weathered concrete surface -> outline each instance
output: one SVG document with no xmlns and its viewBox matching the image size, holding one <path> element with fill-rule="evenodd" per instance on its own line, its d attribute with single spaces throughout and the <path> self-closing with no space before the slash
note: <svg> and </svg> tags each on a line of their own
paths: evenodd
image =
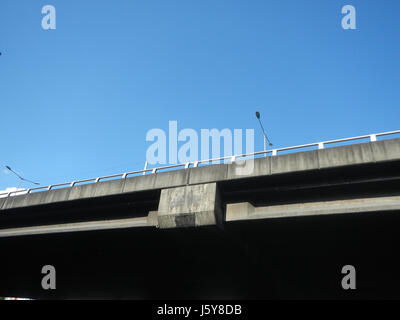
<svg viewBox="0 0 400 320">
<path fill-rule="evenodd" d="M 99 182 L 97 186 L 93 191 L 92 197 L 97 197 L 104 196 L 114 194 L 118 194 L 122 193 L 126 180 L 124 179 L 120 179 L 116 180 L 100 182 Z"/>
<path fill-rule="evenodd" d="M 175 171 L 165 172 L 161 172 L 154 175 L 155 179 L 153 187 L 155 189 L 160 189 L 173 187 L 182 186 L 188 184 L 189 176 L 189 170 L 177 170 Z"/>
<path fill-rule="evenodd" d="M 42 199 L 43 202 L 49 203 L 56 202 L 60 202 L 65 201 L 69 199 L 70 190 L 72 190 L 69 188 L 67 189 L 57 189 L 48 191 L 43 193 L 45 197 L 43 198 Z"/>
<path fill-rule="evenodd" d="M 330 148 L 318 150 L 319 162 L 319 167 L 322 168 L 334 167 L 346 165 L 350 165 L 366 163 L 375 162 L 370 143 L 365 143 L 363 144 L 350 145 L 337 148 Z"/>
<path fill-rule="evenodd" d="M 126 179 L 123 191 L 124 193 L 131 192 L 148 190 L 153 189 L 154 184 L 156 179 L 156 175 L 152 174 L 148 174 L 150 175 L 138 176 Z"/>
<path fill-rule="evenodd" d="M 158 222 L 160 228 L 191 227 L 197 226 L 214 225 L 218 223 L 222 220 L 222 211 L 220 205 L 219 195 L 216 183 L 211 183 L 209 184 L 203 184 L 166 189 L 162 189 L 160 202 L 158 210 Z"/>
<path fill-rule="evenodd" d="M 226 179 L 227 173 L 228 168 L 229 164 L 218 164 L 214 165 L 210 165 L 190 169 L 189 184 L 194 184 L 214 182 L 224 180 Z"/>
<path fill-rule="evenodd" d="M 385 140 L 381 141 L 373 142 L 370 144 L 372 149 L 375 161 L 384 161 L 395 160 L 400 158 L 400 139 L 391 139 L 389 140 Z"/>
<path fill-rule="evenodd" d="M 230 164 L 211 165 L 202 167 L 170 171 L 132 177 L 125 179 L 114 180 L 75 186 L 73 187 L 16 196 L 5 198 L 0 198 L 0 210 L 46 204 L 67 201 L 142 191 L 208 183 L 254 177 L 258 177 L 286 173 L 320 169 L 325 168 L 346 166 L 396 160 L 400 160 L 400 138 L 322 149 L 275 156 L 262 157 L 246 161 L 247 167 L 243 167 L 243 161 Z"/>
<path fill-rule="evenodd" d="M 158 218 L 158 211 L 150 211 L 147 217 L 147 223 L 150 227 L 151 226 L 159 227 Z"/>
<path fill-rule="evenodd" d="M 256 207 L 247 202 L 231 204 L 227 204 L 226 215 L 226 221 L 230 221 L 254 219 L 278 218 L 300 216 L 314 215 L 335 214 L 370 212 L 380 212 L 398 210 L 400 209 L 400 196 L 388 196 L 384 197 L 379 197 L 329 201 L 302 203 L 279 205 Z"/>
<path fill-rule="evenodd" d="M 79 199 L 90 198 L 92 197 L 94 193 L 94 189 L 95 189 L 92 184 L 87 184 L 85 185 L 81 185 L 75 186 L 70 188 L 69 197 L 68 195 L 68 200 L 74 200 Z M 63 189 L 65 190 L 66 193 L 67 191 L 67 189 Z M 108 182 L 104 182 L 102 183 L 106 183 Z"/>
<path fill-rule="evenodd" d="M 271 174 L 271 157 L 261 157 L 263 158 L 250 159 L 243 161 L 237 161 L 229 165 L 228 166 L 228 170 L 226 180 L 231 180 L 244 178 L 249 177 L 253 177 L 269 175 Z"/>
<path fill-rule="evenodd" d="M 46 192 L 37 192 L 39 193 L 27 194 L 25 195 L 8 197 L 2 208 L 2 210 L 7 209 L 21 207 L 32 206 L 37 205 L 43 203 L 43 200 L 46 196 Z"/>
<path fill-rule="evenodd" d="M 311 150 L 313 151 L 308 151 L 272 157 L 271 160 L 271 174 L 275 174 L 299 171 L 309 170 L 318 168 L 318 150 Z"/>
<path fill-rule="evenodd" d="M 162 172 L 155 174 L 150 174 L 138 176 L 126 179 L 123 188 L 122 192 L 124 193 L 149 190 L 156 189 L 186 185 L 188 181 L 188 177 L 189 173 L 188 170 L 173 170 L 175 171 Z"/>
<path fill-rule="evenodd" d="M 253 218 L 254 217 L 255 207 L 251 204 L 248 202 L 240 202 L 242 203 L 227 204 L 226 209 L 225 221 L 229 221 L 245 220 Z"/>
</svg>

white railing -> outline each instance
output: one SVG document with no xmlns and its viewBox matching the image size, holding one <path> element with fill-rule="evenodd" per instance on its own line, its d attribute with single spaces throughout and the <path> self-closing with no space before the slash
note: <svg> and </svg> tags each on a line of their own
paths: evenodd
<svg viewBox="0 0 400 320">
<path fill-rule="evenodd" d="M 126 179 L 129 175 L 138 174 L 145 174 L 149 172 L 153 174 L 157 173 L 158 171 L 173 168 L 178 168 L 182 167 L 185 169 L 192 167 L 198 167 L 198 164 L 214 162 L 225 160 L 230 160 L 230 162 L 234 162 L 241 158 L 250 157 L 261 155 L 271 154 L 271 156 L 276 156 L 279 152 L 297 149 L 300 149 L 312 147 L 318 147 L 318 149 L 324 149 L 326 145 L 331 144 L 364 139 L 368 139 L 372 142 L 377 140 L 377 137 L 396 134 L 400 134 L 400 130 L 366 135 L 348 138 L 333 140 L 300 145 L 269 150 L 250 153 L 216 158 L 172 165 L 129 172 L 88 179 L 56 184 L 28 189 L 18 190 L 0 194 L 0 198 L 2 196 L 10 197 L 13 193 L 14 195 L 31 193 L 32 191 L 43 190 L 51 190 L 55 187 L 74 187 L 76 184 L 88 182 L 97 183 L 103 180 L 113 178 L 121 177 L 121 179 Z"/>
</svg>

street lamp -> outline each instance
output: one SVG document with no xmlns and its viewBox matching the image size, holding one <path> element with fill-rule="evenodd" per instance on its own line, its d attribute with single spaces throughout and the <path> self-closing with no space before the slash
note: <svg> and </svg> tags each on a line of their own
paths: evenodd
<svg viewBox="0 0 400 320">
<path fill-rule="evenodd" d="M 264 129 L 261 122 L 260 117 L 260 112 L 256 111 L 256 116 L 259 121 L 263 134 L 264 140 L 264 151 L 266 151 L 266 143 L 268 139 L 269 145 L 269 146 L 273 146 L 273 145 L 268 138 Z M 264 157 L 266 157 L 266 153 L 264 153 Z"/>
<path fill-rule="evenodd" d="M 5 168 L 9 170 L 9 171 L 13 173 L 20 179 L 17 189 L 18 190 L 23 180 L 24 181 L 29 182 L 36 185 L 40 185 L 39 183 L 35 182 L 29 180 L 24 178 L 14 171 L 8 166 L 5 166 Z"/>
</svg>

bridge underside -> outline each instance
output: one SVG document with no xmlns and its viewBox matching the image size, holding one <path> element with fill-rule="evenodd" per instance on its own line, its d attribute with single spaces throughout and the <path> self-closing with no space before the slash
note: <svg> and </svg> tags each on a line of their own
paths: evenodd
<svg viewBox="0 0 400 320">
<path fill-rule="evenodd" d="M 257 298 L 294 298 L 400 298 L 400 262 L 398 258 L 400 212 L 370 213 L 240 221 L 230 223 L 222 230 L 215 226 L 158 230 L 142 228 L 82 232 L 3 238 L 1 242 L 0 287 L 0 296 L 13 296 L 39 298 L 90 298 L 179 299 L 202 298 L 206 299 Z M 344 291 L 341 287 L 341 270 L 344 265 L 353 265 L 356 269 L 357 289 Z M 56 290 L 46 290 L 41 289 L 41 267 L 48 263 L 56 268 Z"/>
</svg>

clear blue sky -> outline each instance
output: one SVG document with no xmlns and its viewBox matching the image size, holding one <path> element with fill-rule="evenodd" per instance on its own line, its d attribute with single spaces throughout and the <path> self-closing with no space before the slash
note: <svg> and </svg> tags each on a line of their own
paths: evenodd
<svg viewBox="0 0 400 320">
<path fill-rule="evenodd" d="M 270 138 L 277 147 L 400 129 L 400 58 L 400 1 L 378 0 L 323 1 L 319 0 L 178 0 L 114 1 L 1 0 L 0 5 L 0 165 L 8 165 L 29 179 L 37 180 L 43 185 L 143 168 L 146 150 L 151 143 L 145 141 L 146 132 L 153 128 L 168 129 L 168 120 L 177 120 L 179 129 L 224 128 L 255 128 L 257 151 L 263 148 L 262 136 L 254 112 L 259 109 Z M 341 26 L 341 8 L 348 3 L 356 8 L 357 30 L 343 30 Z M 43 30 L 41 7 L 48 4 L 56 8 L 56 30 Z M 16 178 L 0 169 L 0 190 L 17 185 Z"/>
</svg>

